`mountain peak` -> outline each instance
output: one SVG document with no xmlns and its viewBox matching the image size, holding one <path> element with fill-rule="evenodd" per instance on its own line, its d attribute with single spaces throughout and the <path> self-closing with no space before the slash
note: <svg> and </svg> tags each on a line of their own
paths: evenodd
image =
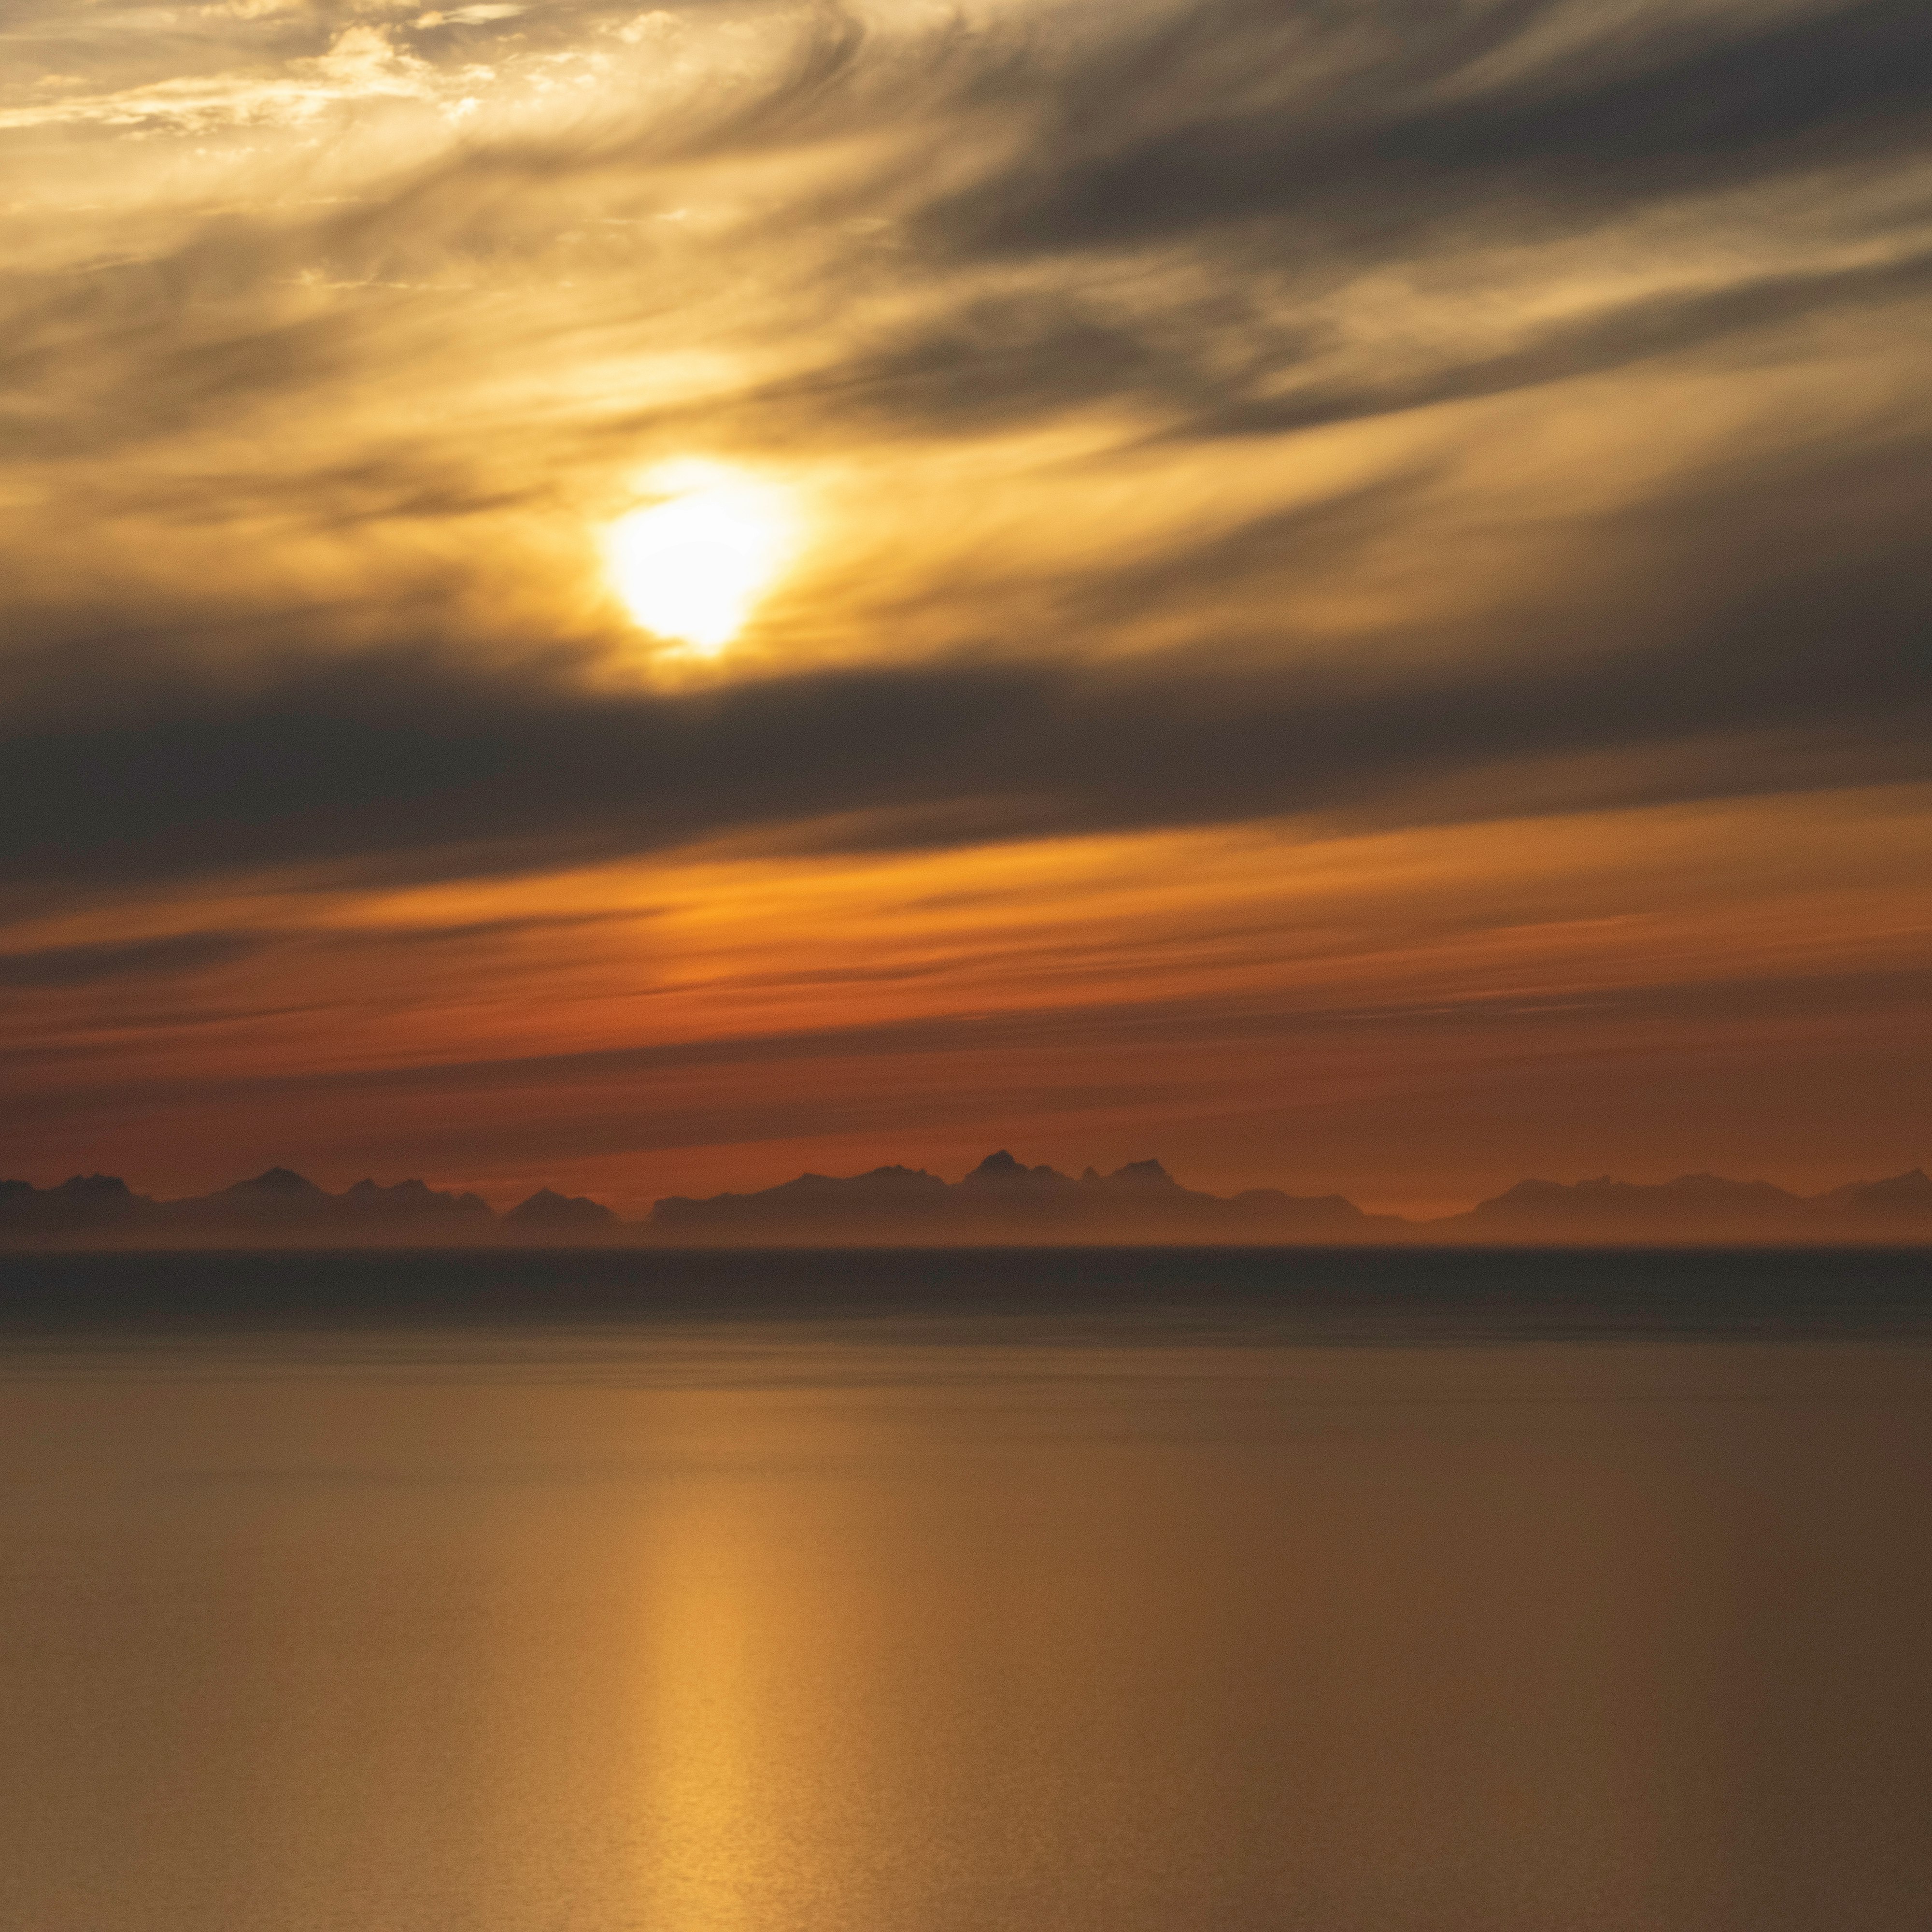
<svg viewBox="0 0 1932 1932">
<path fill-rule="evenodd" d="M 320 1187 L 293 1171 L 278 1165 L 256 1176 L 238 1183 L 221 1192 L 229 1197 L 269 1196 L 320 1199 L 328 1198 Z"/>
<path fill-rule="evenodd" d="M 991 1189 L 1003 1198 L 1042 1198 L 1079 1185 L 1046 1164 L 1030 1167 L 1016 1160 L 1008 1150 L 1002 1150 L 988 1156 L 958 1184 L 974 1194 Z"/>
<path fill-rule="evenodd" d="M 1151 1158 L 1124 1165 L 1108 1178 L 1114 1183 L 1130 1186 L 1178 1188 L 1179 1185 L 1158 1159 Z"/>
<path fill-rule="evenodd" d="M 1864 1184 L 1863 1192 L 1870 1196 L 1924 1197 L 1932 1195 L 1932 1179 L 1922 1168 L 1916 1167 L 1901 1174 Z"/>
<path fill-rule="evenodd" d="M 613 1223 L 616 1219 L 612 1210 L 586 1197 L 567 1197 L 545 1186 L 509 1210 L 505 1218 L 508 1222 L 523 1226 L 574 1227 L 580 1228 Z"/>
<path fill-rule="evenodd" d="M 56 1192 L 69 1198 L 84 1198 L 95 1201 L 133 1197 L 123 1178 L 98 1174 L 73 1176 L 60 1184 Z"/>
</svg>

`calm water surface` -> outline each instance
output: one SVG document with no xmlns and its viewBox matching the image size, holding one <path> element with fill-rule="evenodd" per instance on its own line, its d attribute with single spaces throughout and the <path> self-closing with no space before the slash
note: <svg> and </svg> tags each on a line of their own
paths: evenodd
<svg viewBox="0 0 1932 1932">
<path fill-rule="evenodd" d="M 1702 1323 L 1695 1340 L 1610 1321 L 1552 1338 L 1483 1318 L 1310 1325 L 1240 1303 L 1202 1322 L 1159 1298 L 1128 1306 L 736 1309 L 488 1322 L 211 1322 L 192 1328 L 28 1323 L 0 1356 L 0 1924 L 40 1932 L 1176 1932 L 1918 1928 L 1932 1894 L 1932 1351 L 1910 1333 Z"/>
</svg>

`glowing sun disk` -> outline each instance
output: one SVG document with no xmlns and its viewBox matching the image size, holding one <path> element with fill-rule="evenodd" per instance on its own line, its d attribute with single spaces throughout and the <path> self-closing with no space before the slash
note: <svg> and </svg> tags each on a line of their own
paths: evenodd
<svg viewBox="0 0 1932 1932">
<path fill-rule="evenodd" d="M 644 629 L 715 656 L 739 633 L 754 605 L 785 561 L 794 541 L 794 520 L 784 493 L 774 486 L 716 465 L 679 463 L 655 472 L 644 481 L 661 498 L 626 514 L 608 528 L 604 541 L 611 581 L 633 618 Z"/>
</svg>

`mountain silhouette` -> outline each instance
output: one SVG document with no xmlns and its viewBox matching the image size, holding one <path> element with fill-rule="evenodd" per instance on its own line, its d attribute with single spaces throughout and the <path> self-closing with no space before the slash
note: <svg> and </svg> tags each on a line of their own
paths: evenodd
<svg viewBox="0 0 1932 1932">
<path fill-rule="evenodd" d="M 1369 1216 L 1338 1196 L 1312 1198 L 1263 1190 L 1226 1198 L 1183 1187 L 1157 1160 L 1137 1160 L 1104 1176 L 1090 1168 L 1076 1179 L 1046 1166 L 1028 1167 L 1004 1149 L 988 1156 L 956 1184 L 922 1171 L 892 1166 L 842 1180 L 811 1174 L 758 1193 L 660 1199 L 646 1223 L 653 1234 L 686 1243 L 796 1242 L 799 1244 L 1076 1241 L 1168 1242 L 1387 1238 L 1406 1225 L 1391 1216 Z"/>
<path fill-rule="evenodd" d="M 617 1219 L 610 1208 L 584 1197 L 566 1197 L 545 1186 L 509 1210 L 504 1218 L 506 1225 L 520 1230 L 562 1234 L 600 1230 L 614 1225 Z"/>
<path fill-rule="evenodd" d="M 1365 1212 L 1340 1195 L 1311 1196 L 1258 1188 L 1224 1198 L 1186 1187 L 1154 1158 L 1072 1177 L 1046 1166 L 1028 1166 L 1004 1148 L 989 1155 L 958 1182 L 898 1164 L 842 1178 L 810 1172 L 759 1192 L 659 1199 L 644 1222 L 624 1222 L 602 1203 L 543 1187 L 500 1216 L 476 1193 L 437 1191 L 418 1178 L 385 1185 L 366 1178 L 336 1195 L 280 1165 L 206 1196 L 163 1202 L 134 1192 L 116 1176 L 80 1174 L 44 1190 L 20 1180 L 0 1180 L 0 1245 L 465 1245 L 496 1240 L 706 1246 L 1096 1244 L 1665 1245 L 1676 1244 L 1932 1244 L 1932 1179 L 1921 1168 L 1805 1197 L 1766 1183 L 1698 1173 L 1648 1184 L 1600 1177 L 1568 1183 L 1529 1178 L 1460 1214 L 1423 1222 Z"/>
<path fill-rule="evenodd" d="M 162 1202 L 134 1193 L 117 1177 L 80 1175 L 45 1190 L 20 1181 L 0 1181 L 0 1240 L 103 1240 L 124 1244 L 301 1241 L 356 1245 L 404 1240 L 456 1242 L 494 1235 L 497 1218 L 480 1196 L 434 1191 L 418 1179 L 385 1186 L 366 1179 L 333 1196 L 292 1168 L 276 1166 L 206 1196 Z"/>
<path fill-rule="evenodd" d="M 1703 1172 L 1655 1184 L 1632 1184 L 1604 1177 L 1568 1184 L 1528 1179 L 1461 1215 L 1426 1225 L 1444 1237 L 1610 1243 L 1724 1240 L 1748 1242 L 1932 1238 L 1932 1178 L 1916 1169 L 1886 1180 L 1852 1184 L 1808 1198 L 1762 1181 L 1742 1182 Z"/>
<path fill-rule="evenodd" d="M 334 1213 L 336 1198 L 294 1171 L 278 1166 L 202 1198 L 170 1204 L 176 1213 L 214 1222 L 238 1220 L 274 1223 L 293 1220 L 324 1220 Z"/>
<path fill-rule="evenodd" d="M 335 1199 L 340 1203 L 340 1211 L 355 1216 L 372 1216 L 386 1219 L 460 1216 L 466 1220 L 487 1222 L 494 1220 L 492 1210 L 482 1198 L 472 1192 L 452 1194 L 431 1190 L 420 1179 L 406 1179 L 386 1187 L 367 1178 L 355 1184 Z"/>
<path fill-rule="evenodd" d="M 368 1178 L 334 1196 L 292 1169 L 278 1166 L 208 1196 L 165 1204 L 165 1214 L 177 1220 L 225 1232 L 249 1228 L 267 1234 L 302 1232 L 350 1239 L 438 1233 L 458 1239 L 460 1227 L 492 1226 L 495 1216 L 479 1196 L 434 1191 L 418 1179 L 406 1180 L 386 1187 Z"/>
<path fill-rule="evenodd" d="M 44 1191 L 22 1180 L 0 1180 L 0 1239 L 11 1233 L 57 1238 L 104 1233 L 128 1234 L 154 1224 L 163 1214 L 157 1202 L 133 1193 L 120 1178 L 97 1174 L 76 1176 Z"/>
<path fill-rule="evenodd" d="M 1932 1177 L 1916 1167 L 1897 1176 L 1871 1182 L 1850 1184 L 1815 1198 L 1810 1204 L 1821 1214 L 1852 1216 L 1870 1220 L 1892 1218 L 1921 1222 L 1932 1221 Z"/>
</svg>

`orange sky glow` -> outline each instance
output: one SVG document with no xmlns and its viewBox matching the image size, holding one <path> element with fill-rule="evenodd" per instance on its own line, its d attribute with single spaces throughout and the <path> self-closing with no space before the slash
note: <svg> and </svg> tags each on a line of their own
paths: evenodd
<svg viewBox="0 0 1932 1932">
<path fill-rule="evenodd" d="M 545 1184 L 618 1207 L 904 1160 L 953 1176 L 998 1145 L 1072 1170 L 1157 1155 L 1192 1186 L 1342 1192 L 1370 1208 L 1447 1212 L 1522 1177 L 1718 1171 L 1818 1190 L 1932 1157 L 1932 607 L 1927 594 L 1928 166 L 1918 104 L 1867 63 L 1870 97 L 1810 82 L 1837 35 L 1883 52 L 1904 15 L 1803 0 L 1750 20 L 1683 0 L 1645 0 L 1614 35 L 1583 0 L 1474 26 L 1452 8 L 1398 31 L 1373 9 L 1076 4 L 411 9 L 269 1 L 92 22 L 30 4 L 0 103 L 10 434 L 0 440 L 0 1175 L 104 1171 L 171 1196 L 284 1162 L 332 1186 L 412 1174 L 507 1203 Z"/>
</svg>

